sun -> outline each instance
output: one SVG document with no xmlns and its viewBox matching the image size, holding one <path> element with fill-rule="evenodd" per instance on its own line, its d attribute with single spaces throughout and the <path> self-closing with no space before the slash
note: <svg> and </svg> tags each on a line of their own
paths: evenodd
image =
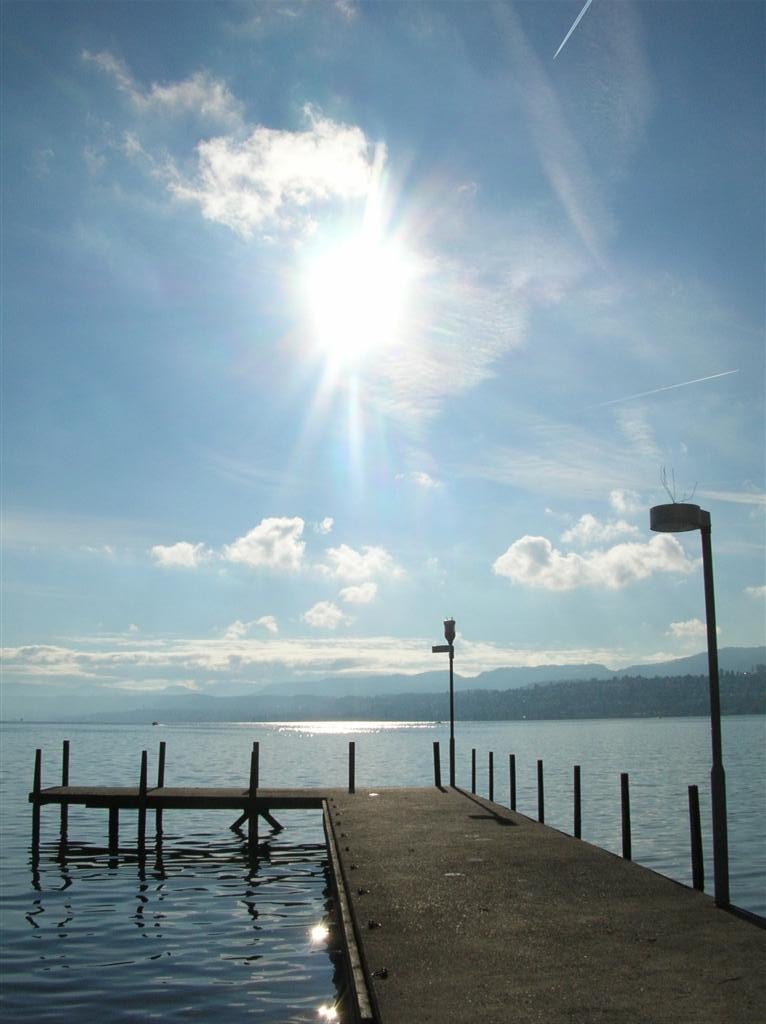
<svg viewBox="0 0 766 1024">
<path fill-rule="evenodd" d="M 330 362 L 341 366 L 358 365 L 380 350 L 393 345 L 401 338 L 413 275 L 412 261 L 404 245 L 395 238 L 367 231 L 361 231 L 354 235 L 335 240 L 317 250 L 310 261 L 307 272 L 307 298 L 312 333 L 317 347 Z"/>
</svg>

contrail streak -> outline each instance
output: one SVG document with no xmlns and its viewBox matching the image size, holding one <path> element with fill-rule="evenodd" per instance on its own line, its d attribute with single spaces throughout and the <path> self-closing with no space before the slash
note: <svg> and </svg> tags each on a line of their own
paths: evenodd
<svg viewBox="0 0 766 1024">
<path fill-rule="evenodd" d="M 599 403 L 589 408 L 598 408 L 612 405 L 676 389 L 694 384 L 709 381 L 740 372 L 738 368 L 712 375 L 675 384 L 660 387 L 644 392 L 622 397 L 604 402 Z"/>
<path fill-rule="evenodd" d="M 575 30 L 581 20 L 594 0 L 587 0 L 587 1 L 575 20 L 567 34 L 554 55 L 554 60 L 555 60 Z"/>
</svg>

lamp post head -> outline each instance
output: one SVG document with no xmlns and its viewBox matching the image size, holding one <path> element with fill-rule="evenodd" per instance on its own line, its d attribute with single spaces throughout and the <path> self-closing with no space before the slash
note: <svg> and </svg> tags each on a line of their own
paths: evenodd
<svg viewBox="0 0 766 1024">
<path fill-rule="evenodd" d="M 686 532 L 711 526 L 709 513 L 695 504 L 679 503 L 672 503 L 651 507 L 650 512 L 650 529 L 655 532 Z"/>
<path fill-rule="evenodd" d="M 455 624 L 455 619 L 449 619 L 444 621 L 444 635 L 449 644 L 453 644 L 456 635 Z"/>
</svg>

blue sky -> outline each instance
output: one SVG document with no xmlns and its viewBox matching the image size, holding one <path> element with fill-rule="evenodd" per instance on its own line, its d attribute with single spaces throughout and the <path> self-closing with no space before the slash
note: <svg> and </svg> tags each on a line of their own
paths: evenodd
<svg viewBox="0 0 766 1024">
<path fill-rule="evenodd" d="M 650 534 L 647 509 L 666 499 L 661 470 L 712 515 L 721 644 L 764 644 L 766 499 L 764 492 L 764 8 L 761 3 L 593 2 L 554 61 L 582 3 L 338 3 L 3 3 L 3 636 L 6 682 L 111 691 L 179 686 L 222 693 L 285 678 L 431 669 L 445 616 L 458 620 L 456 668 L 467 675 L 504 665 L 599 661 L 615 667 L 704 649 L 699 537 Z"/>
</svg>

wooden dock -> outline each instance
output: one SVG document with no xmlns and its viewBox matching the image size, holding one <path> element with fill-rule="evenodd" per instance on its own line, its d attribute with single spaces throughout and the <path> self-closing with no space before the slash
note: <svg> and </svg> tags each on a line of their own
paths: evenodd
<svg viewBox="0 0 766 1024">
<path fill-rule="evenodd" d="M 141 814 L 188 808 L 239 810 L 250 825 L 251 840 L 257 843 L 257 816 L 288 808 L 318 807 L 323 813 L 340 922 L 344 935 L 357 1021 L 384 1024 L 507 1024 L 511 1022 L 647 1024 L 751 1024 L 766 1012 L 766 930 L 718 906 L 710 897 L 475 795 L 443 787 L 355 791 L 351 771 L 348 789 L 176 788 L 145 786 L 145 771 L 138 787 L 76 787 L 65 785 L 42 789 L 37 770 L 30 798 L 38 818 L 43 804 L 58 804 L 63 812 L 72 804 L 109 809 L 110 829 L 119 810 L 136 810 L 142 839 Z"/>
</svg>

